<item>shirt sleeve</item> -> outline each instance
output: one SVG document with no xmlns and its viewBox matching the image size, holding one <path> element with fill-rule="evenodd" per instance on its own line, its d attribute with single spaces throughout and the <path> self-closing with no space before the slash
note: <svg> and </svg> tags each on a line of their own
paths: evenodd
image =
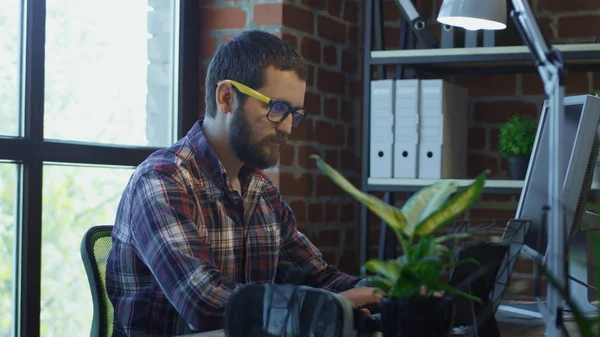
<svg viewBox="0 0 600 337">
<path fill-rule="evenodd" d="M 168 175 L 155 172 L 149 172 L 139 179 L 133 197 L 132 214 L 133 242 L 141 258 L 151 271 L 168 300 L 193 329 L 197 331 L 218 329 L 222 323 L 226 303 L 230 295 L 237 285 L 225 278 L 215 266 L 209 245 L 201 236 L 204 224 L 195 222 L 194 219 L 199 219 L 201 210 L 195 204 L 192 190 Z"/>
<path fill-rule="evenodd" d="M 333 266 L 324 261 L 322 254 L 310 241 L 306 236 L 298 231 L 295 217 L 291 208 L 285 202 L 281 201 L 282 209 L 281 231 L 282 239 L 282 243 L 280 255 L 280 263 L 278 271 L 282 275 L 282 279 L 285 279 L 285 275 L 290 269 L 290 265 L 310 275 L 315 279 L 318 286 L 327 290 L 334 292 L 339 292 L 351 289 L 359 282 L 359 278 L 341 272 Z"/>
</svg>

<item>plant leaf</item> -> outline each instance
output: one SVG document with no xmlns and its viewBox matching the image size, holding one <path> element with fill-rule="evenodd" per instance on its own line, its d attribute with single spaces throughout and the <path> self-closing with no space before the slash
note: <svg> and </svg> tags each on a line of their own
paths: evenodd
<svg viewBox="0 0 600 337">
<path fill-rule="evenodd" d="M 476 237 L 471 233 L 463 232 L 459 233 L 457 233 L 449 234 L 441 236 L 435 238 L 434 241 L 436 244 L 440 244 L 447 241 L 452 240 L 464 239 L 468 238 L 472 238 Z"/>
<path fill-rule="evenodd" d="M 392 287 L 389 294 L 393 298 L 399 298 L 403 296 L 407 293 L 415 292 L 415 289 L 419 289 L 420 285 L 418 284 L 420 280 L 419 279 L 416 273 L 412 268 L 405 266 L 400 271 L 400 276 L 397 278 Z"/>
<path fill-rule="evenodd" d="M 436 250 L 437 254 L 441 256 L 445 256 L 449 258 L 450 259 L 454 259 L 454 253 L 451 249 L 446 246 L 439 244 L 436 245 Z"/>
<path fill-rule="evenodd" d="M 438 284 L 436 288 L 443 291 L 464 297 L 470 299 L 479 303 L 482 303 L 482 300 L 480 298 L 468 293 L 459 290 L 449 285 L 445 284 Z"/>
<path fill-rule="evenodd" d="M 384 277 L 393 281 L 399 277 L 399 270 L 398 266 L 391 262 L 375 259 L 371 259 L 365 263 L 365 269 L 373 273 L 376 273 L 381 275 Z"/>
<path fill-rule="evenodd" d="M 459 192 L 441 208 L 419 224 L 415 230 L 418 235 L 428 235 L 446 224 L 462 213 L 476 201 L 480 196 L 484 186 L 486 177 L 489 172 L 487 169 L 477 177 L 474 182 Z"/>
<path fill-rule="evenodd" d="M 451 262 L 443 265 L 444 268 L 452 268 L 461 264 L 468 263 L 472 263 L 476 265 L 480 265 L 480 262 L 473 258 L 465 258 L 460 260 Z"/>
<path fill-rule="evenodd" d="M 397 263 L 401 265 L 405 265 L 409 263 L 408 258 L 406 254 L 399 256 L 396 260 Z"/>
<path fill-rule="evenodd" d="M 316 159 L 317 165 L 334 183 L 351 196 L 369 208 L 373 212 L 382 219 L 393 229 L 397 236 L 401 236 L 404 231 L 406 220 L 404 216 L 399 209 L 391 205 L 386 204 L 384 201 L 372 195 L 360 191 L 338 172 L 329 165 L 317 155 L 311 155 L 311 158 Z"/>
<path fill-rule="evenodd" d="M 457 191 L 459 184 L 453 181 L 441 181 L 428 186 L 420 190 L 412 196 L 409 199 L 404 205 L 401 210 L 406 219 L 406 227 L 404 231 L 411 238 L 417 225 L 422 221 L 440 208 L 447 200 L 449 196 Z"/>
<path fill-rule="evenodd" d="M 394 283 L 390 280 L 382 277 L 374 276 L 369 278 L 369 282 L 372 287 L 377 288 L 381 290 L 387 294 L 389 294 Z"/>
<path fill-rule="evenodd" d="M 421 264 L 417 270 L 417 272 L 421 281 L 420 283 L 424 286 L 431 287 L 439 282 L 440 275 L 443 269 L 443 266 L 440 261 L 439 263 L 430 262 Z"/>
<path fill-rule="evenodd" d="M 432 236 L 427 235 L 420 237 L 419 243 L 410 248 L 409 255 L 409 260 L 417 261 L 425 257 L 433 255 L 437 255 L 436 252 L 436 245 Z"/>
</svg>

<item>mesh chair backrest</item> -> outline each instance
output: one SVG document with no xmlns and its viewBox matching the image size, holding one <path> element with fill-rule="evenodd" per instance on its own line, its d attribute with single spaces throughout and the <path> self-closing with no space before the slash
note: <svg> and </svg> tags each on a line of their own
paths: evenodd
<svg viewBox="0 0 600 337">
<path fill-rule="evenodd" d="M 105 324 L 107 333 L 107 337 L 112 335 L 113 318 L 114 314 L 112 304 L 108 297 L 105 280 L 106 274 L 106 268 L 109 251 L 112 247 L 112 241 L 110 236 L 98 237 L 93 246 L 94 256 L 97 264 L 98 272 L 100 276 L 100 285 L 102 293 L 102 300 L 105 306 Z"/>
<path fill-rule="evenodd" d="M 94 320 L 91 333 L 91 337 L 109 337 L 112 335 L 114 311 L 112 304 L 109 299 L 107 294 L 105 278 L 107 261 L 109 253 L 112 247 L 111 232 L 112 234 L 112 226 L 96 226 L 89 229 L 85 235 L 82 244 L 81 251 L 84 264 L 90 285 L 94 306 Z"/>
</svg>

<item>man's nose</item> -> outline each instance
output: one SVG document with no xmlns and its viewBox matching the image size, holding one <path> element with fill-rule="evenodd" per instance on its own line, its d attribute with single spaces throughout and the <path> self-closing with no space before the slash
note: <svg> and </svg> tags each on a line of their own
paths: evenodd
<svg viewBox="0 0 600 337">
<path fill-rule="evenodd" d="M 292 120 L 293 118 L 290 113 L 282 122 L 280 122 L 277 126 L 277 128 L 286 135 L 288 136 L 291 134 L 292 130 Z"/>
</svg>

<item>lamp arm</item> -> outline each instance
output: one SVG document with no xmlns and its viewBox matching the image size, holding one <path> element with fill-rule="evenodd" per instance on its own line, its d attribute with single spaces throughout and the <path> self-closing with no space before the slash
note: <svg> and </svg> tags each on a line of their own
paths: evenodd
<svg viewBox="0 0 600 337">
<path fill-rule="evenodd" d="M 545 86 L 544 89 L 547 95 L 551 94 L 553 88 L 549 88 L 545 85 L 554 81 L 558 81 L 560 86 L 564 85 L 564 63 L 561 53 L 555 48 L 551 46 L 541 31 L 535 19 L 535 17 L 527 1 L 519 0 L 512 0 L 514 9 L 511 13 L 511 16 L 515 22 L 520 35 L 525 42 L 534 58 L 539 73 Z"/>
<path fill-rule="evenodd" d="M 562 125 L 564 125 L 564 80 L 565 75 L 564 64 L 561 53 L 555 48 L 551 47 L 539 28 L 529 4 L 524 0 L 511 0 L 514 8 L 511 14 L 522 38 L 527 45 L 533 57 L 544 86 L 544 91 L 548 97 L 549 105 L 547 113 L 547 125 L 549 133 L 548 164 L 548 203 L 550 210 L 547 219 L 547 226 L 548 244 L 545 258 L 548 272 L 555 277 L 560 286 L 566 287 L 568 283 L 566 275 L 567 247 L 566 241 L 567 237 L 562 199 L 562 193 L 563 181 L 559 178 L 564 177 L 562 166 L 562 159 L 566 157 L 560 146 L 562 137 Z M 538 305 L 545 321 L 547 337 L 563 337 L 563 299 L 558 289 L 551 286 L 547 290 L 547 303 L 545 307 L 538 297 Z"/>
</svg>

